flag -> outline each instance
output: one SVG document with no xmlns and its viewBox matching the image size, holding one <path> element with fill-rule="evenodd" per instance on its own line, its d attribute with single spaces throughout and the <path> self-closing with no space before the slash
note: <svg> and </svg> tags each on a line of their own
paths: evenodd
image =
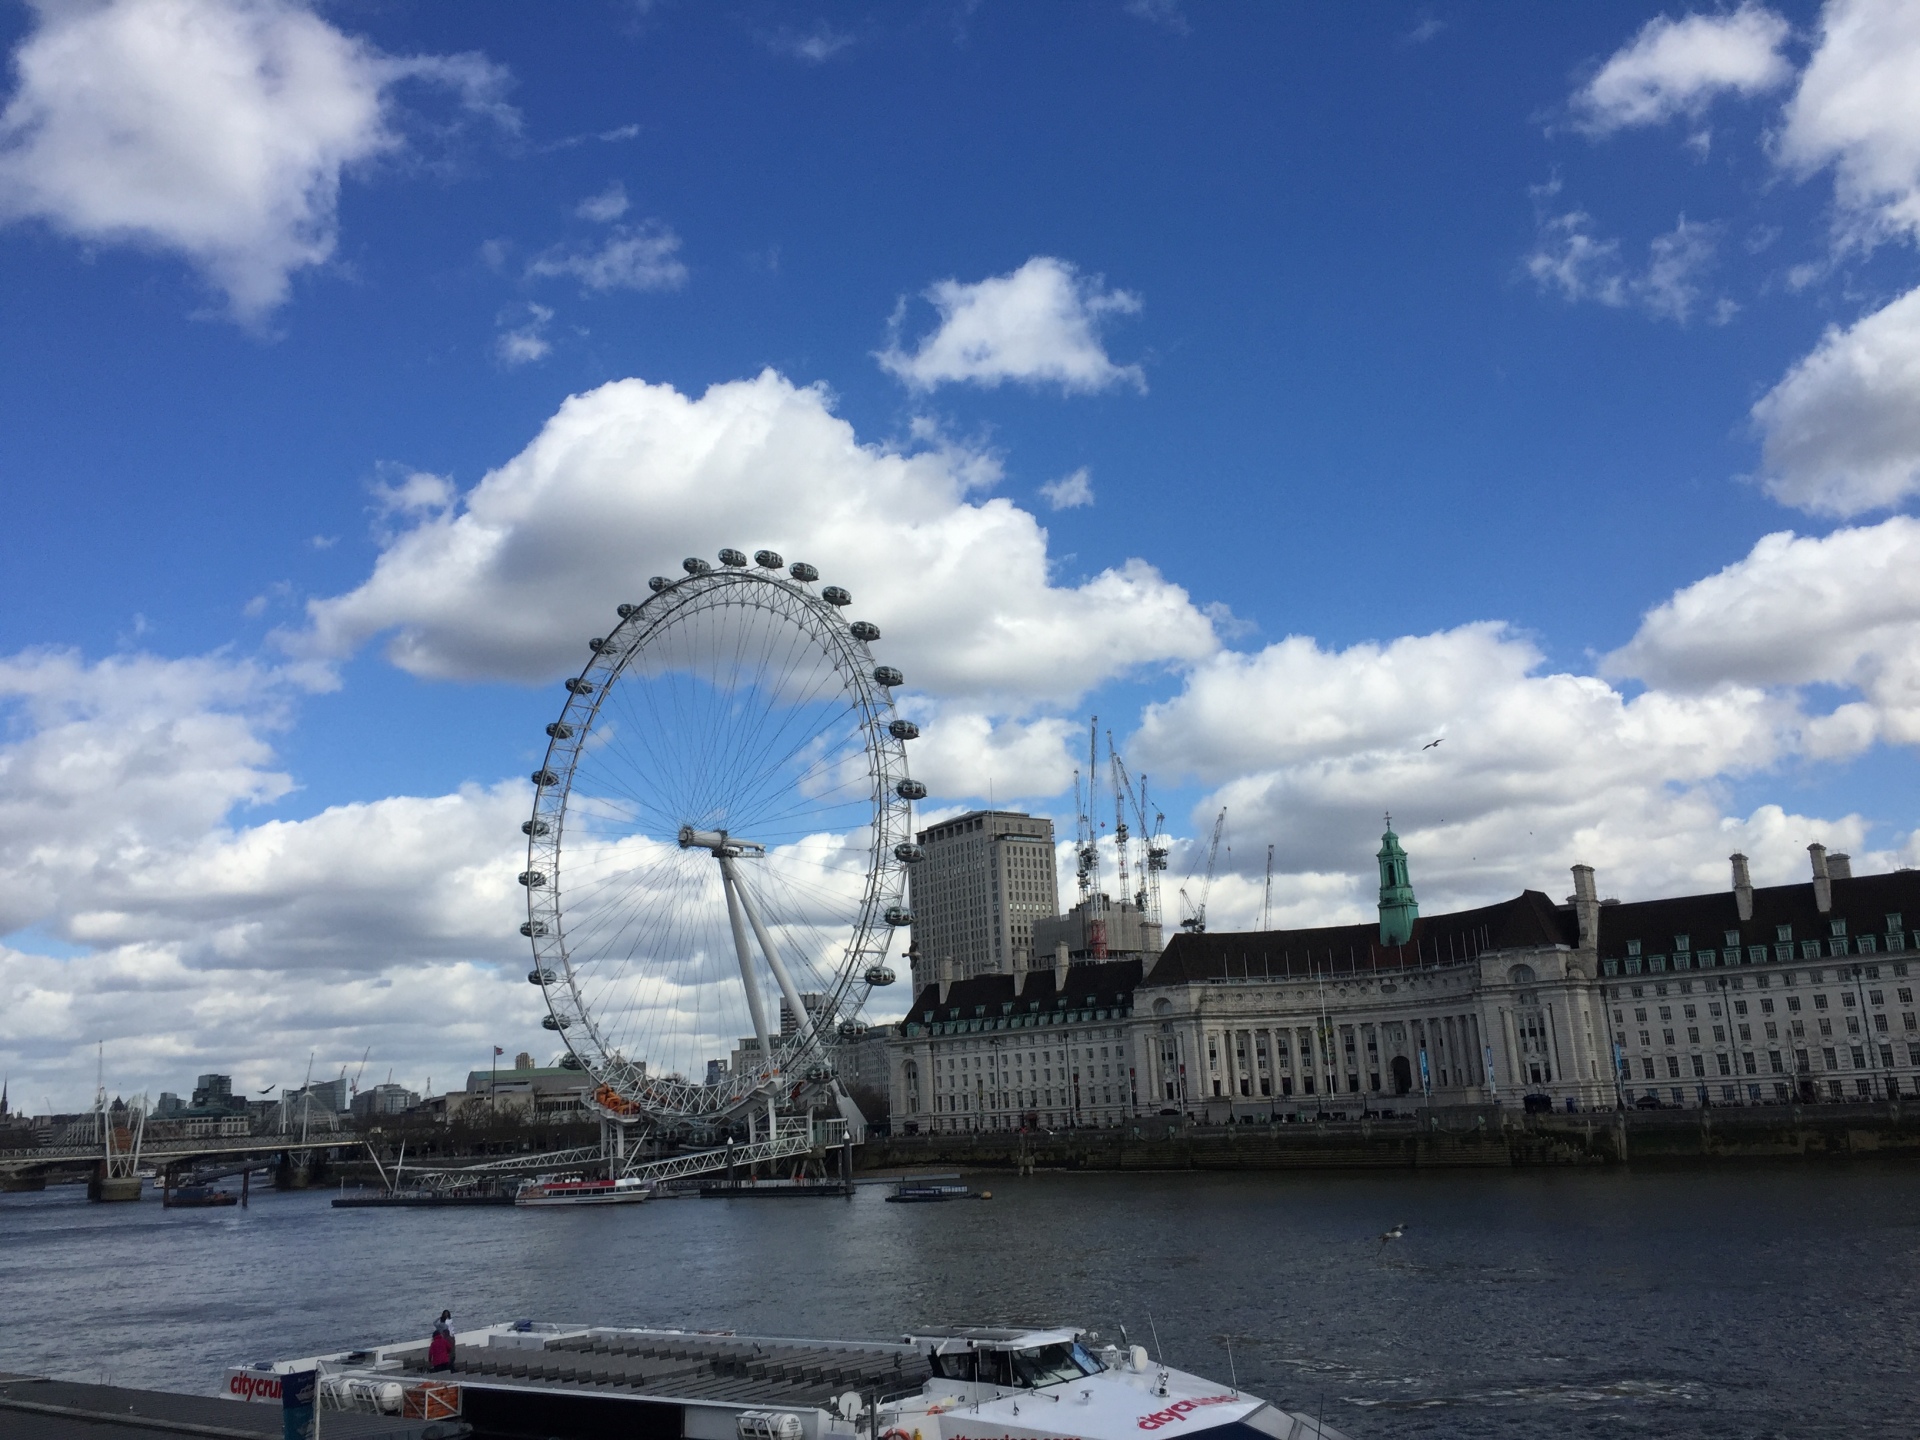
<svg viewBox="0 0 1920 1440">
<path fill-rule="evenodd" d="M 503 1056 L 505 1052 L 503 1048 L 496 1045 L 493 1048 L 493 1053 L 495 1057 Z"/>
</svg>

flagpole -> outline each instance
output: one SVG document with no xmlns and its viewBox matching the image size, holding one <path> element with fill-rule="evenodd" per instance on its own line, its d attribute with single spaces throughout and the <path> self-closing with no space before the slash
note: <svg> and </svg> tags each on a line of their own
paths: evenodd
<svg viewBox="0 0 1920 1440">
<path fill-rule="evenodd" d="M 490 1130 L 494 1129 L 497 1121 L 497 1070 L 500 1047 L 492 1045 L 492 1080 L 490 1086 L 489 1100 Z"/>
</svg>

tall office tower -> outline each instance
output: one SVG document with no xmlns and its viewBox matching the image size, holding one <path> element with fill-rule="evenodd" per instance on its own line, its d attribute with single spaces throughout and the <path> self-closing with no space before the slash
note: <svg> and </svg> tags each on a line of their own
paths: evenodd
<svg viewBox="0 0 1920 1440">
<path fill-rule="evenodd" d="M 1014 950 L 1031 951 L 1034 921 L 1058 914 L 1058 892 L 1052 821 L 1016 812 L 985 811 L 968 813 L 917 833 L 926 858 L 909 868 L 910 900 L 919 955 L 912 978 L 915 992 L 940 978 L 942 961 L 951 959 L 953 979 L 1011 973 Z"/>
</svg>

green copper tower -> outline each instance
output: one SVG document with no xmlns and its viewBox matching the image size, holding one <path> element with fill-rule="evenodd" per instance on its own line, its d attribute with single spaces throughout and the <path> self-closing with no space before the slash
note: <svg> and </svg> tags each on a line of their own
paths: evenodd
<svg viewBox="0 0 1920 1440">
<path fill-rule="evenodd" d="M 1414 921 L 1418 916 L 1418 904 L 1408 875 L 1408 859 L 1392 827 L 1390 813 L 1386 818 L 1386 829 L 1377 855 L 1380 871 L 1379 909 L 1381 944 L 1386 945 L 1404 944 L 1409 939 Z"/>
</svg>

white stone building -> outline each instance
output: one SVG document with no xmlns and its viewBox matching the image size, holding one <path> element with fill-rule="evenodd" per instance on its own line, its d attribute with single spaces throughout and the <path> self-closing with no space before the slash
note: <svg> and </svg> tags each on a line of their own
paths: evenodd
<svg viewBox="0 0 1920 1440">
<path fill-rule="evenodd" d="M 1853 878 L 1845 858 L 1813 845 L 1809 882 L 1755 890 L 1738 855 L 1728 892 L 1624 904 L 1599 898 L 1591 867 L 1573 867 L 1574 893 L 1561 905 L 1536 890 L 1475 910 L 1421 918 L 1398 838 L 1382 836 L 1380 923 L 1273 932 L 1178 934 L 1141 977 L 1112 964 L 923 986 L 891 1043 L 895 1126 L 929 1130 L 1096 1124 L 1166 1112 L 1215 1121 L 1363 1113 L 1494 1102 L 1588 1109 L 1628 1105 L 1694 1106 L 1849 1100 L 1920 1094 L 1920 1040 L 1910 967 L 1919 963 L 1920 872 Z M 1091 1107 L 1073 1086 L 1097 1081 L 1103 1100 Z"/>
</svg>

